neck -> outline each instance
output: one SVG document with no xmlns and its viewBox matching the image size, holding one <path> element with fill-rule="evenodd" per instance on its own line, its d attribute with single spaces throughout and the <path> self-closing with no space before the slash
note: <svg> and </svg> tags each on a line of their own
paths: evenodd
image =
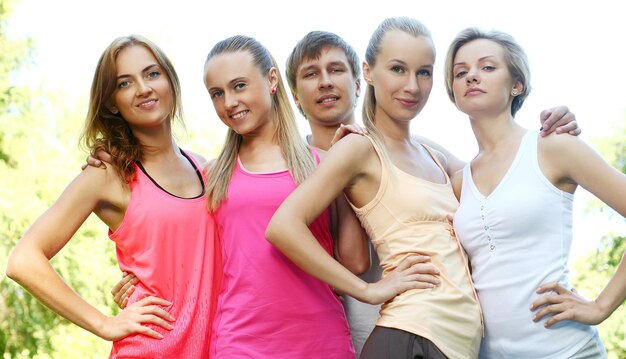
<svg viewBox="0 0 626 359">
<path fill-rule="evenodd" d="M 168 124 L 165 126 L 154 129 L 143 129 L 133 128 L 132 130 L 133 134 L 142 145 L 144 147 L 142 155 L 143 155 L 142 162 L 147 162 L 171 156 L 177 156 L 179 149 L 174 140 L 171 130 L 171 126 Z"/>
<path fill-rule="evenodd" d="M 470 120 L 471 126 L 478 144 L 479 152 L 491 152 L 503 146 L 507 146 L 511 143 L 511 139 L 523 135 L 525 129 L 515 122 L 514 118 L 508 113 L 504 113 L 497 116 L 490 117 L 484 116 L 470 116 Z"/>
<path fill-rule="evenodd" d="M 394 143 L 399 144 L 406 143 L 410 143 L 411 140 L 410 127 L 411 120 L 406 121 L 402 121 L 394 120 L 390 118 L 385 114 L 377 115 L 376 113 L 375 118 L 375 125 L 384 138 L 388 144 Z M 381 110 L 376 112 L 382 112 Z"/>
<path fill-rule="evenodd" d="M 309 124 L 311 131 L 311 135 L 307 136 L 307 140 L 308 144 L 319 149 L 326 151 L 331 147 L 331 142 L 334 137 L 337 130 L 341 124 L 348 125 L 355 124 L 354 115 L 352 115 L 343 121 L 335 124 L 329 125 L 323 125 L 321 121 L 317 121 L 314 119 L 309 119 Z"/>
</svg>

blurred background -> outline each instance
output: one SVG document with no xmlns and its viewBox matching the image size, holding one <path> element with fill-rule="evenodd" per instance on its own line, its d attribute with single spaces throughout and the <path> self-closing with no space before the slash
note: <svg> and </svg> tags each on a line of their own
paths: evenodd
<svg viewBox="0 0 626 359">
<path fill-rule="evenodd" d="M 365 3 L 330 1 L 257 1 L 205 2 L 185 0 L 171 1 L 144 1 L 0 0 L 0 270 L 0 352 L 6 358 L 99 358 L 108 356 L 110 344 L 62 319 L 44 307 L 4 275 L 8 253 L 31 223 L 52 204 L 69 182 L 78 174 L 87 154 L 76 145 L 87 110 L 88 94 L 97 60 L 106 46 L 117 36 L 137 33 L 152 39 L 169 55 L 181 79 L 187 131 L 178 130 L 178 144 L 212 159 L 221 147 L 226 128 L 215 114 L 202 80 L 203 63 L 208 52 L 217 41 L 237 33 L 257 37 L 273 54 L 283 72 L 285 60 L 296 42 L 310 30 L 332 31 L 345 38 L 363 58 L 369 37 L 381 20 L 393 16 L 410 16 L 419 19 L 432 31 L 438 56 L 435 71 L 435 84 L 428 104 L 412 124 L 413 131 L 435 140 L 466 161 L 472 160 L 477 148 L 467 119 L 447 98 L 443 84 L 443 64 L 448 44 L 457 33 L 470 25 L 511 33 L 526 50 L 531 63 L 533 91 L 516 118 L 526 127 L 538 129 L 540 110 L 563 104 L 573 111 L 583 132 L 580 136 L 616 167 L 626 174 L 626 72 L 624 68 L 626 23 L 616 1 L 526 1 L 386 1 Z M 611 276 L 626 249 L 624 218 L 579 188 L 575 197 L 575 235 L 570 262 L 574 287 L 589 298 L 595 298 Z M 113 243 L 107 238 L 107 229 L 92 217 L 51 263 L 73 289 L 106 313 L 116 314 L 110 291 L 121 275 L 116 263 Z M 623 306 L 598 327 L 611 358 L 626 358 L 626 310 Z M 298 121 L 303 134 L 307 132 L 307 123 L 301 116 Z"/>
</svg>

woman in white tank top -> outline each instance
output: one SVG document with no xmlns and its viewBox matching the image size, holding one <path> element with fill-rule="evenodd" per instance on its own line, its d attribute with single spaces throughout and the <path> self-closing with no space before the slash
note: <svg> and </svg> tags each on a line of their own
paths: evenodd
<svg viewBox="0 0 626 359">
<path fill-rule="evenodd" d="M 574 136 L 539 136 L 536 132 L 528 131 L 515 122 L 514 118 L 530 91 L 528 62 L 523 50 L 511 36 L 497 31 L 485 32 L 471 27 L 461 32 L 450 45 L 446 62 L 446 87 L 450 98 L 460 110 L 468 115 L 479 147 L 479 153 L 452 182 L 461 204 L 454 218 L 455 230 L 471 261 L 473 280 L 484 312 L 485 332 L 480 354 L 481 358 L 556 358 L 607 357 L 594 326 L 607 318 L 626 298 L 626 265 L 623 260 L 614 276 L 595 301 L 587 301 L 569 286 L 567 265 L 572 235 L 572 203 L 574 190 L 581 185 L 622 215 L 626 215 L 626 197 L 613 195 L 626 190 L 626 176 L 610 166 L 580 139 Z"/>
</svg>

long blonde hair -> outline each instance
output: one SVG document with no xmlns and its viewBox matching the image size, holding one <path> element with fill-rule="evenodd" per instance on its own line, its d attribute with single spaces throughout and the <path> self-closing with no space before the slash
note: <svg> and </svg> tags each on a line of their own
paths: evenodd
<svg viewBox="0 0 626 359">
<path fill-rule="evenodd" d="M 88 113 L 80 141 L 81 145 L 93 154 L 99 147 L 110 153 L 115 170 L 124 183 L 128 183 L 135 172 L 135 163 L 141 160 L 145 148 L 133 134 L 127 122 L 119 112 L 113 113 L 110 108 L 117 83 L 117 77 L 116 58 L 122 50 L 134 46 L 143 46 L 153 54 L 159 65 L 168 77 L 172 93 L 172 107 L 169 120 L 177 119 L 183 127 L 180 83 L 172 63 L 161 49 L 151 41 L 139 35 L 130 35 L 116 38 L 103 52 L 98 62 L 94 75 L 91 88 Z"/>
<path fill-rule="evenodd" d="M 406 33 L 415 37 L 424 36 L 432 41 L 432 37 L 430 32 L 422 23 L 415 19 L 407 17 L 394 17 L 383 20 L 374 32 L 371 37 L 366 50 L 365 59 L 370 68 L 374 67 L 381 49 L 381 45 L 383 38 L 388 32 L 397 30 Z M 382 135 L 375 125 L 375 115 L 376 103 L 375 90 L 372 85 L 367 84 L 362 111 L 363 123 L 367 129 L 370 136 L 381 152 L 383 159 L 389 164 L 391 163 L 384 139 Z"/>
<path fill-rule="evenodd" d="M 246 51 L 251 54 L 255 65 L 264 76 L 268 76 L 271 69 L 275 67 L 278 78 L 276 93 L 272 95 L 271 115 L 275 123 L 275 137 L 281 149 L 282 155 L 286 161 L 289 172 L 297 184 L 301 183 L 314 169 L 315 163 L 309 147 L 300 136 L 296 123 L 296 118 L 292 108 L 279 70 L 274 59 L 267 49 L 254 38 L 237 35 L 218 42 L 208 54 L 205 65 L 214 57 L 221 54 Z M 207 208 L 213 212 L 227 196 L 227 192 L 242 141 L 243 137 L 230 128 L 227 132 L 225 143 L 213 166 L 209 171 L 207 183 Z"/>
</svg>

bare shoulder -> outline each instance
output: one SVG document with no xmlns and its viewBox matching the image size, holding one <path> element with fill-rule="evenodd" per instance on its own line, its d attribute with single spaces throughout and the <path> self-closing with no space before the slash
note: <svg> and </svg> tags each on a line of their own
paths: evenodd
<svg viewBox="0 0 626 359">
<path fill-rule="evenodd" d="M 329 151 L 330 152 L 335 149 L 339 148 L 343 151 L 350 151 L 354 152 L 354 155 L 367 155 L 375 152 L 373 145 L 371 141 L 368 137 L 358 134 L 349 134 L 333 145 Z"/>
<path fill-rule="evenodd" d="M 351 169 L 347 172 L 356 173 L 362 172 L 364 168 L 374 161 L 378 162 L 379 160 L 371 140 L 367 137 L 359 134 L 349 134 L 333 145 L 324 156 L 323 163 L 330 163 L 335 167 L 346 169 Z"/>
<path fill-rule="evenodd" d="M 578 136 L 574 136 L 566 134 L 551 134 L 544 137 L 538 135 L 538 150 L 542 156 L 546 156 L 551 158 L 555 156 L 559 158 L 572 156 L 579 152 L 591 148 Z"/>
</svg>

